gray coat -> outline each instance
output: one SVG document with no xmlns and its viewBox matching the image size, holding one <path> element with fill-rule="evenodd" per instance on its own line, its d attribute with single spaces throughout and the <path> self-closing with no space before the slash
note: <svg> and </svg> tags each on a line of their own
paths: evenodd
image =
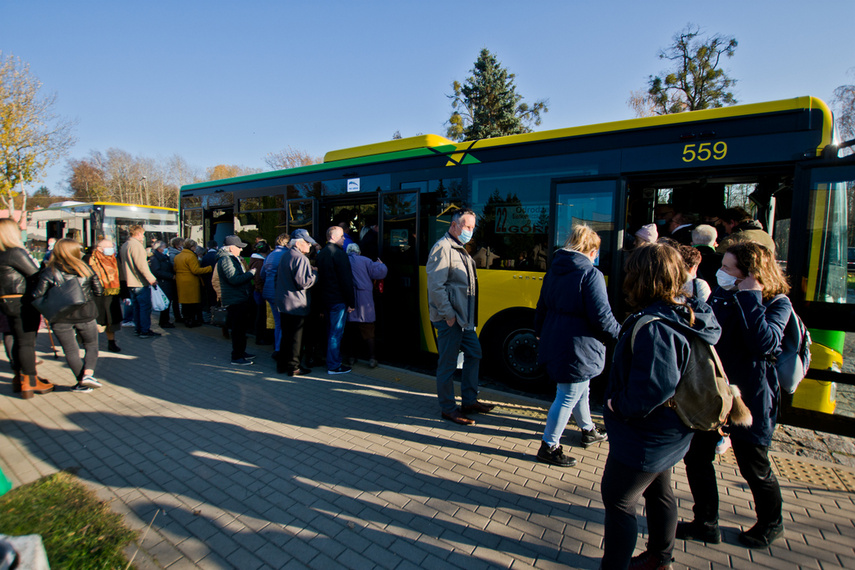
<svg viewBox="0 0 855 570">
<path fill-rule="evenodd" d="M 430 321 L 437 322 L 454 318 L 464 330 L 474 329 L 477 324 L 477 276 L 475 263 L 464 247 L 447 232 L 434 246 L 430 252 L 426 268 Z"/>
<path fill-rule="evenodd" d="M 307 294 L 307 289 L 311 288 L 316 282 L 316 274 L 312 268 L 307 257 L 298 250 L 290 247 L 281 257 L 276 275 L 275 296 L 276 306 L 280 313 L 298 316 L 306 316 L 309 312 L 309 306 Z"/>
</svg>

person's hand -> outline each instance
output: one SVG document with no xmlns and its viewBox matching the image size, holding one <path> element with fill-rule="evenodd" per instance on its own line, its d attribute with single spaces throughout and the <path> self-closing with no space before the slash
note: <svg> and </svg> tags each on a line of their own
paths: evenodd
<svg viewBox="0 0 855 570">
<path fill-rule="evenodd" d="M 753 275 L 749 274 L 746 278 L 740 281 L 737 286 L 739 290 L 743 290 L 762 291 L 762 286 L 756 279 Z"/>
<path fill-rule="evenodd" d="M 348 307 L 347 310 L 348 313 L 352 313 L 355 309 L 356 308 Z"/>
<path fill-rule="evenodd" d="M 456 317 L 452 317 L 451 319 L 446 319 L 446 322 L 449 327 L 453 327 L 456 322 Z"/>
<path fill-rule="evenodd" d="M 255 275 L 256 273 L 256 268 L 252 268 L 248 271 L 252 274 Z"/>
</svg>

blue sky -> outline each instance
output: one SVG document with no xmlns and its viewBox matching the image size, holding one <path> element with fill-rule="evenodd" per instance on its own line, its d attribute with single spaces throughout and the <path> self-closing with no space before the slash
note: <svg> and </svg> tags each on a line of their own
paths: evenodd
<svg viewBox="0 0 855 570">
<path fill-rule="evenodd" d="M 48 92 L 57 92 L 56 112 L 78 122 L 72 159 L 113 147 L 156 160 L 178 154 L 200 170 L 222 163 L 264 168 L 264 155 L 290 146 L 320 157 L 327 151 L 391 139 L 392 134 L 445 133 L 452 81 L 465 79 L 482 47 L 489 48 L 516 77 L 517 90 L 527 101 L 548 98 L 550 110 L 539 129 L 558 128 L 630 118 L 634 115 L 626 103 L 631 91 L 644 88 L 648 76 L 666 69 L 656 56 L 689 21 L 709 32 L 735 36 L 740 46 L 723 67 L 738 81 L 734 92 L 741 104 L 810 95 L 830 101 L 835 86 L 854 82 L 855 54 L 851 46 L 854 0 L 635 1 L 631 0 L 510 2 L 505 0 L 444 2 L 390 1 L 172 1 L 0 0 L 0 51 L 23 58 Z M 43 183 L 55 192 L 66 188 L 65 160 L 49 171 Z"/>
</svg>

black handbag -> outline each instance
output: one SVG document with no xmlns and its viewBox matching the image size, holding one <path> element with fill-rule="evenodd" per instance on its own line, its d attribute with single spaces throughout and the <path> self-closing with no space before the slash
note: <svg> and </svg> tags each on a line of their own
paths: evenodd
<svg viewBox="0 0 855 570">
<path fill-rule="evenodd" d="M 49 322 L 68 314 L 78 307 L 83 305 L 87 302 L 77 277 L 66 279 L 62 273 L 54 271 L 55 277 L 61 281 L 50 287 L 44 295 L 33 299 L 32 306 Z"/>
<path fill-rule="evenodd" d="M 227 325 L 228 318 L 227 307 L 210 307 L 211 315 L 211 322 L 214 326 L 223 327 Z"/>
<path fill-rule="evenodd" d="M 22 295 L 9 295 L 7 296 L 0 297 L 0 312 L 7 316 L 16 317 L 20 317 L 21 313 L 22 299 Z"/>
</svg>

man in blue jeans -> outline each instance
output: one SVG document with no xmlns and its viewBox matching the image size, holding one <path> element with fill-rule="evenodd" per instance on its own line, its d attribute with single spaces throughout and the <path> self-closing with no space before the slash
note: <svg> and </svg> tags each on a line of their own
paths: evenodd
<svg viewBox="0 0 855 570">
<path fill-rule="evenodd" d="M 345 239 L 343 229 L 339 226 L 332 226 L 327 231 L 327 245 L 317 254 L 318 283 L 326 316 L 328 331 L 328 343 L 326 361 L 328 374 L 343 374 L 351 372 L 351 367 L 342 364 L 341 343 L 348 313 L 355 309 L 355 297 L 352 271 L 349 259 L 343 247 Z"/>
<path fill-rule="evenodd" d="M 144 229 L 138 225 L 133 225 L 129 227 L 130 238 L 120 247 L 120 260 L 119 265 L 120 279 L 126 282 L 133 305 L 133 318 L 136 334 L 141 338 L 150 338 L 162 336 L 151 330 L 151 291 L 150 286 L 156 284 L 156 278 L 151 272 L 147 260 Z"/>
<path fill-rule="evenodd" d="M 477 399 L 479 365 L 482 354 L 480 343 L 476 335 L 477 289 L 476 264 L 463 246 L 472 238 L 477 218 L 471 209 L 462 209 L 453 214 L 449 230 L 432 248 L 426 265 L 430 319 L 436 331 L 439 358 L 437 368 L 437 392 L 443 418 L 461 425 L 473 425 L 475 421 L 464 415 L 468 413 L 489 413 L 495 406 L 481 403 Z M 453 376 L 457 366 L 457 357 L 461 350 L 464 356 L 461 386 L 462 406 L 459 410 L 456 405 L 453 382 Z"/>
</svg>

